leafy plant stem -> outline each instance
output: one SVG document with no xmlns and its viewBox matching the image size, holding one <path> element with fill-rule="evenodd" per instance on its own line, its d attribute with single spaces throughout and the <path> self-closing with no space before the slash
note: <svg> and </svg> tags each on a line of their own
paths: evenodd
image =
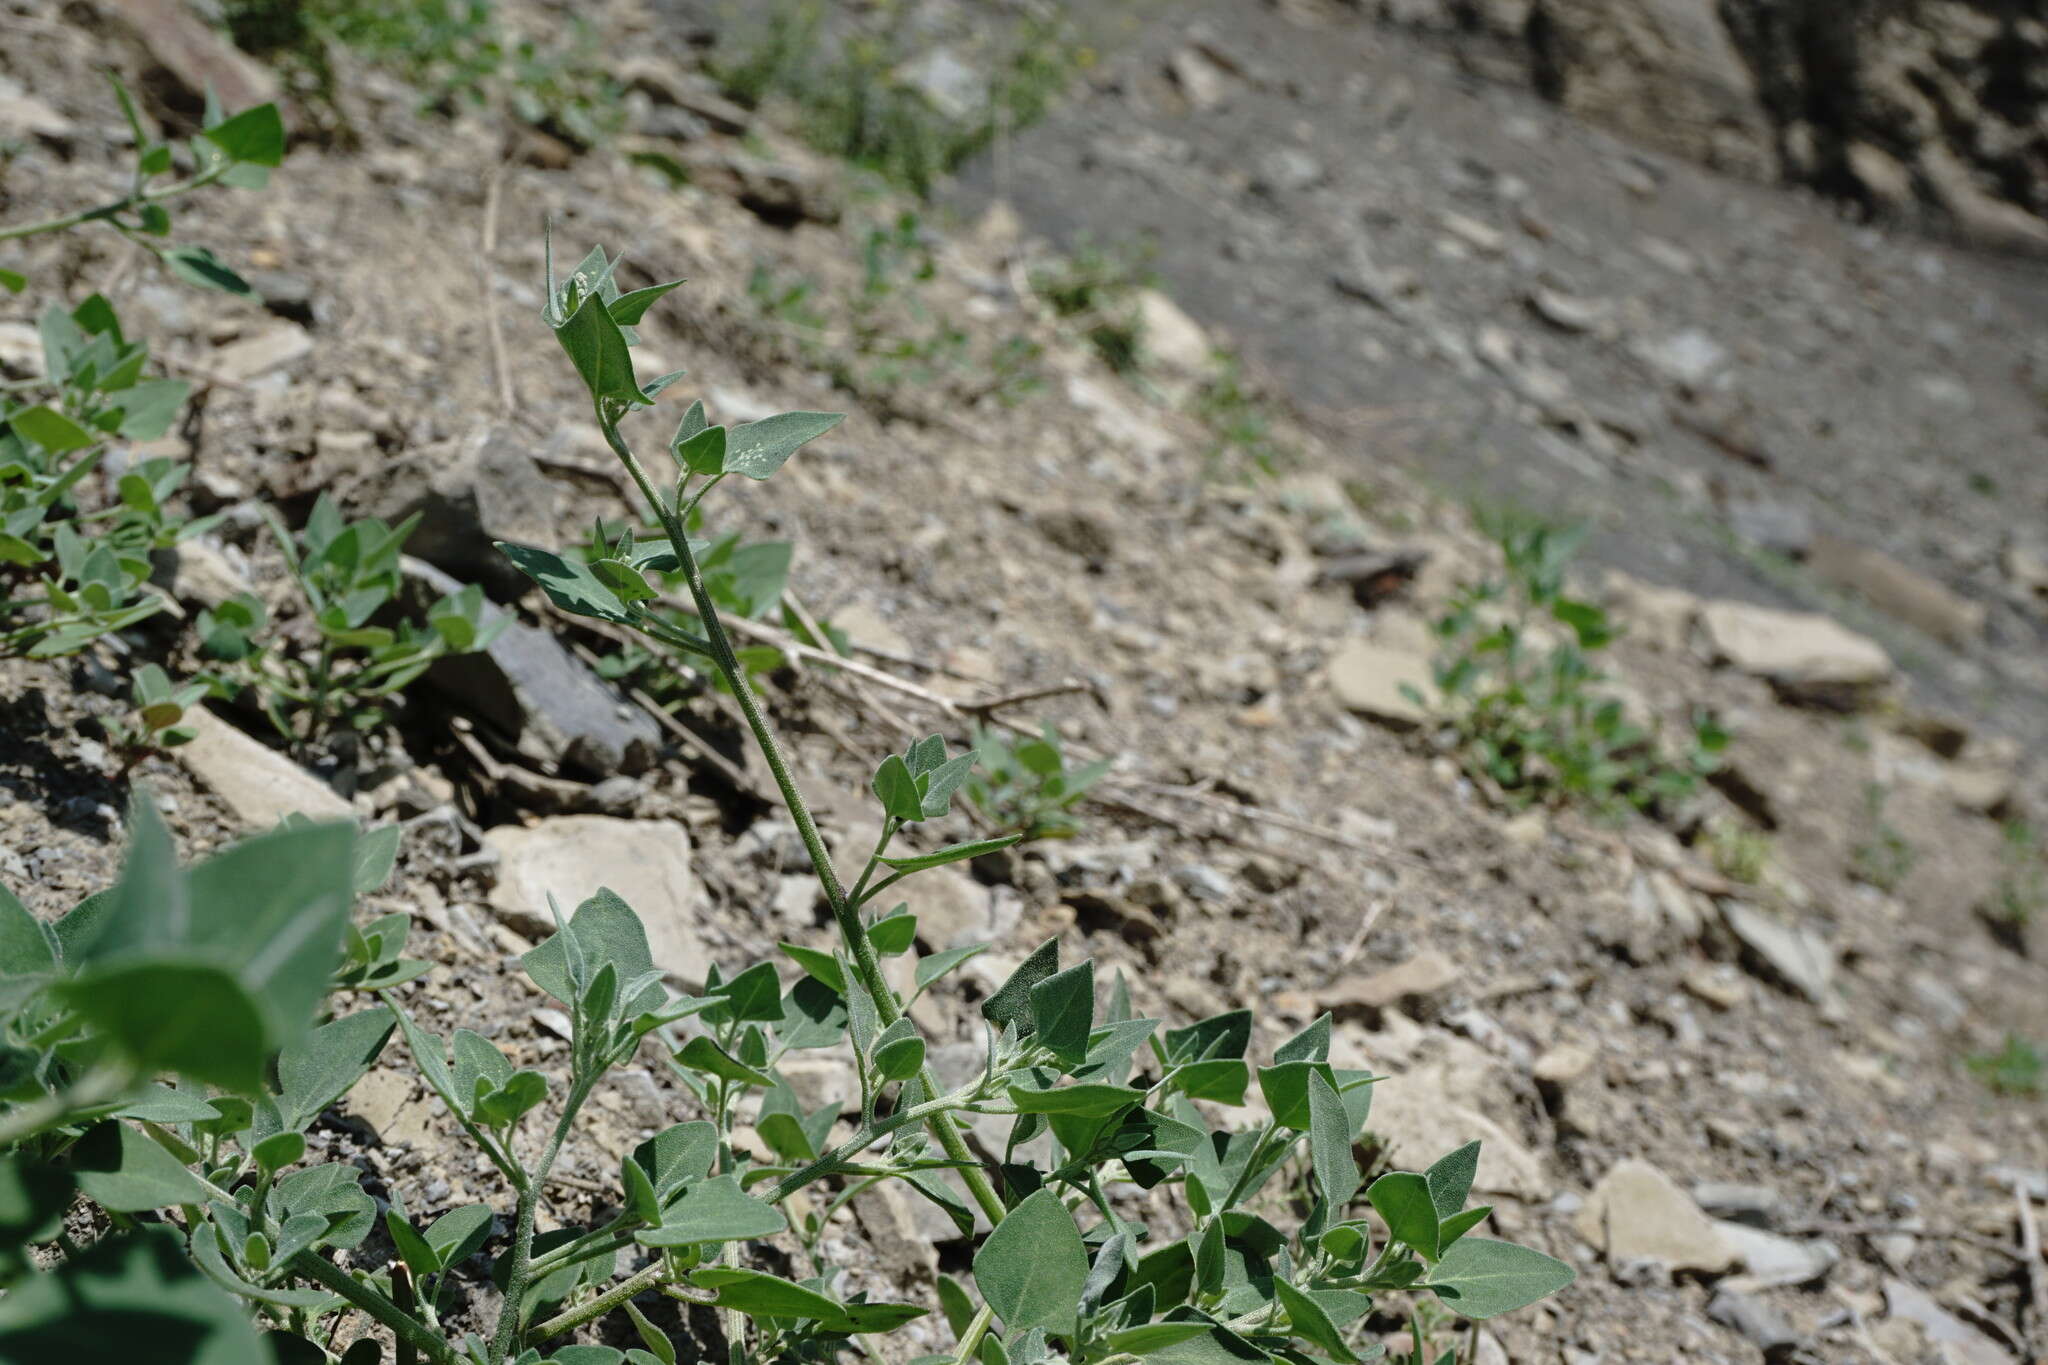
<svg viewBox="0 0 2048 1365">
<path fill-rule="evenodd" d="M 441 1336 L 407 1313 L 380 1292 L 329 1263 L 312 1251 L 300 1251 L 287 1263 L 292 1272 L 314 1281 L 345 1299 L 420 1353 L 430 1365 L 459 1365 L 458 1357 Z"/>
<path fill-rule="evenodd" d="M 593 1084 L 595 1077 L 579 1077 L 571 1088 L 561 1114 L 541 1158 L 530 1171 L 523 1172 L 515 1218 L 514 1243 L 509 1253 L 506 1291 L 488 1351 L 487 1365 L 500 1365 L 507 1359 L 518 1333 L 518 1321 L 530 1275 L 531 1252 L 539 1201 L 548 1175 Z"/>
<path fill-rule="evenodd" d="M 604 435 L 661 524 L 668 537 L 703 626 L 714 663 L 736 699 L 802 840 L 860 980 L 874 999 L 883 1028 L 902 1016 L 895 994 L 882 973 L 877 956 L 861 924 L 858 911 L 839 880 L 816 824 L 732 645 L 691 550 L 688 533 L 676 509 L 659 494 L 643 466 L 620 435 L 613 417 L 601 405 L 596 413 Z M 948 1156 L 961 1164 L 961 1176 L 971 1196 L 993 1224 L 1000 1224 L 1007 1211 L 948 1114 L 941 1112 L 931 1116 L 930 1130 Z M 928 1064 L 917 1075 L 927 1094 L 940 1090 Z"/>
<path fill-rule="evenodd" d="M 103 1066 L 87 1073 L 69 1089 L 51 1094 L 34 1103 L 23 1106 L 0 1118 L 0 1147 L 8 1147 L 26 1138 L 75 1118 L 81 1113 L 120 1095 L 137 1078 L 132 1066 L 117 1063 Z"/>
<path fill-rule="evenodd" d="M 61 231 L 95 221 L 110 220 L 131 209 L 172 199 L 213 184 L 232 164 L 224 161 L 220 164 L 186 179 L 153 191 L 136 191 L 103 205 L 44 220 L 0 228 L 0 241 L 14 240 Z"/>
</svg>

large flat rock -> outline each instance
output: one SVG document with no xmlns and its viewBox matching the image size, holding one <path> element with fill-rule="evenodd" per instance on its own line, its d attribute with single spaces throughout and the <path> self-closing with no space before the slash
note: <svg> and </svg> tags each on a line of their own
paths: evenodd
<svg viewBox="0 0 2048 1365">
<path fill-rule="evenodd" d="M 552 893 L 565 918 L 598 889 L 607 887 L 626 901 L 642 919 L 655 963 L 690 990 L 702 989 L 708 958 L 697 927 L 709 903 L 692 866 L 689 831 L 680 823 L 664 820 L 637 821 L 594 815 L 551 816 L 531 826 L 502 826 L 486 831 L 484 842 L 501 860 L 491 907 L 514 929 L 535 938 L 555 932 L 549 897 Z"/>
</svg>

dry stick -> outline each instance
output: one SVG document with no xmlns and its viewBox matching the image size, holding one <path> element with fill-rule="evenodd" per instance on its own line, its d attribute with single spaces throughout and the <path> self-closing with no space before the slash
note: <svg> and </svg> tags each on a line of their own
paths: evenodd
<svg viewBox="0 0 2048 1365">
<path fill-rule="evenodd" d="M 479 284 L 483 296 L 487 336 L 492 357 L 502 415 L 509 416 L 517 411 L 518 401 L 498 314 L 493 261 L 497 245 L 497 227 L 506 165 L 502 161 L 487 179 L 479 256 L 477 266 Z"/>
<path fill-rule="evenodd" d="M 958 702 L 920 685 L 861 662 L 803 644 L 789 632 L 760 621 L 737 616 L 725 622 L 728 629 L 774 645 L 788 653 L 829 664 L 882 687 L 915 698 L 954 718 L 982 716 L 1019 735 L 1032 736 L 1031 730 L 976 709 L 975 704 Z M 1423 861 L 1360 843 L 1301 820 L 1245 803 L 1225 801 L 1164 784 L 1132 782 L 1136 786 L 1244 820 L 1276 826 L 1359 854 L 1418 867 L 1425 866 Z M 1090 799 L 1132 811 L 1168 828 L 1186 831 L 1184 823 L 1141 805 L 1128 795 L 1117 795 L 1111 785 L 1092 794 Z M 1284 857 L 1278 851 L 1232 839 L 1239 845 Z M 1315 865 L 1298 858 L 1287 858 L 1303 868 Z M 688 604 L 672 603 L 682 609 L 694 612 Z M 1077 755 L 1090 756 L 1086 750 L 1076 746 Z"/>
<path fill-rule="evenodd" d="M 683 746 L 712 766 L 741 793 L 763 800 L 767 797 L 743 770 L 697 735 L 638 687 L 626 686 L 626 695 Z M 571 642 L 571 650 L 595 671 L 600 660 L 596 653 L 581 643 Z M 590 626 L 598 624 L 585 618 L 576 618 L 579 625 Z M 610 632 L 599 632 L 612 639 Z"/>
<path fill-rule="evenodd" d="M 1085 693 L 1095 696 L 1100 700 L 1099 693 L 1094 684 L 1081 680 L 1069 680 L 1065 682 L 1024 689 L 981 701 L 959 703 L 959 709 L 965 713 L 987 719 L 997 709 L 1060 696 Z"/>
</svg>

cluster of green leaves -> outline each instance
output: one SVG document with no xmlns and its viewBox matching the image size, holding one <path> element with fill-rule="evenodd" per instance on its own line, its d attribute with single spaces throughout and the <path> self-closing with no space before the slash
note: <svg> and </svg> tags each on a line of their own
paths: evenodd
<svg viewBox="0 0 2048 1365">
<path fill-rule="evenodd" d="M 1994 1094 L 2011 1098 L 2035 1099 L 2048 1095 L 2048 1062 L 2034 1045 L 2015 1034 L 2008 1034 L 1999 1051 L 1969 1056 L 1965 1060 L 1966 1067 Z"/>
<path fill-rule="evenodd" d="M 48 1360 L 115 1330 L 121 1347 L 156 1361 L 235 1365 L 328 1358 L 339 1313 L 354 1303 L 375 1315 L 388 1306 L 389 1277 L 352 1282 L 323 1253 L 356 1247 L 370 1231 L 375 1209 L 352 1164 L 304 1164 L 307 1127 L 370 1067 L 394 1025 L 382 1006 L 319 1020 L 344 964 L 353 896 L 388 877 L 398 841 L 395 828 L 360 837 L 350 825 L 298 820 L 183 869 L 153 804 L 136 801 L 131 843 L 120 880 L 46 925 L 0 888 L 0 1360 Z M 81 1196 L 97 1209 L 98 1239 L 83 1248 L 66 1231 L 66 1213 Z M 378 1360 L 374 1346 L 346 1357 L 354 1365 Z M 55 1247 L 41 1271 L 31 1247 Z"/>
<path fill-rule="evenodd" d="M 111 478 L 101 471 L 116 443 L 153 441 L 171 430 L 188 396 L 187 384 L 149 373 L 148 346 L 127 338 L 111 301 L 96 293 L 71 309 L 52 303 L 39 318 L 44 373 L 23 383 L 0 386 L 0 593 L 0 654 L 67 655 L 155 614 L 163 604 L 146 589 L 152 553 L 204 528 L 170 510 L 189 470 L 168 458 L 141 459 Z M 172 200 L 215 183 L 244 188 L 260 187 L 282 159 L 285 135 L 277 108 L 267 104 L 229 116 L 209 100 L 204 129 L 179 149 L 150 135 L 125 86 L 113 86 L 134 140 L 134 162 L 127 191 L 105 204 L 45 220 L 0 227 L 0 243 L 101 223 L 154 254 L 174 276 L 200 286 L 246 295 L 249 286 L 203 245 L 169 243 Z M 29 284 L 22 271 L 0 267 L 0 289 L 18 293 Z M 109 495 L 96 501 L 88 494 L 102 486 Z"/>
<path fill-rule="evenodd" d="M 39 321 L 46 374 L 25 397 L 0 396 L 0 579 L 8 595 L 0 604 L 0 652 L 45 657 L 74 653 L 103 636 L 135 624 L 160 610 L 162 600 L 147 590 L 152 553 L 204 528 L 171 514 L 168 505 L 190 471 L 181 463 L 157 457 L 137 462 L 113 481 L 113 500 L 90 506 L 83 495 L 115 442 L 152 440 L 166 433 L 187 396 L 184 382 L 147 375 L 147 345 L 126 339 L 113 307 L 95 294 L 70 312 L 52 304 Z"/>
<path fill-rule="evenodd" d="M 43 221 L 0 227 L 1 242 L 100 222 L 156 256 L 172 274 L 194 285 L 242 295 L 251 294 L 250 286 L 204 245 L 169 243 L 173 220 L 167 203 L 215 183 L 252 190 L 267 185 L 269 171 L 281 164 L 286 144 L 282 118 L 276 106 L 268 103 L 228 116 L 209 93 L 201 132 L 179 147 L 151 136 L 128 90 L 116 80 L 112 86 L 133 138 L 134 160 L 127 192 L 107 203 Z M 0 288 L 19 293 L 28 283 L 23 273 L 0 266 Z"/>
<path fill-rule="evenodd" d="M 1568 593 L 1567 569 L 1585 535 L 1585 528 L 1558 528 L 1514 513 L 1483 513 L 1480 523 L 1502 550 L 1505 576 L 1459 588 L 1435 628 L 1441 646 L 1433 674 L 1452 733 L 1469 772 L 1514 800 L 1577 800 L 1604 814 L 1653 809 L 1693 794 L 1702 778 L 1717 766 L 1728 737 L 1708 715 L 1696 715 L 1689 740 L 1679 752 L 1668 751 L 1657 734 L 1629 719 L 1595 660 L 1620 634 L 1602 607 Z M 1411 701 L 1426 701 L 1409 687 Z"/>
<path fill-rule="evenodd" d="M 1862 796 L 1866 826 L 1865 837 L 1851 848 L 1850 874 L 1856 879 L 1879 890 L 1889 893 L 1897 890 L 1910 874 L 1919 856 L 1904 834 L 1885 817 L 1889 793 L 1883 783 L 1865 783 Z"/>
<path fill-rule="evenodd" d="M 1769 835 L 1736 818 L 1729 817 L 1713 820 L 1706 826 L 1700 841 L 1708 854 L 1716 871 L 1730 880 L 1750 885 L 1761 883 L 1769 867 L 1774 846 Z"/>
<path fill-rule="evenodd" d="M 392 625 L 379 623 L 406 586 L 400 564 L 403 544 L 417 523 L 417 515 L 394 528 L 373 517 L 349 523 L 324 492 L 296 537 L 273 518 L 268 523 L 290 575 L 301 594 L 316 640 L 306 649 L 270 629 L 266 606 L 252 593 L 242 593 L 199 615 L 200 652 L 215 690 L 231 696 L 247 690 L 283 739 L 316 741 L 337 721 L 356 731 L 384 724 L 387 704 L 439 657 L 485 649 L 510 622 L 506 616 L 487 619 L 481 589 L 472 584 L 437 599 L 421 622 L 401 613 Z"/>
<path fill-rule="evenodd" d="M 1139 374 L 1144 364 L 1144 321 L 1135 294 L 1155 282 L 1147 262 L 1149 250 L 1106 246 L 1083 242 L 1069 255 L 1056 257 L 1033 268 L 1028 275 L 1033 291 L 1060 317 L 1076 325 L 1103 361 L 1117 373 L 1128 376 Z"/>
<path fill-rule="evenodd" d="M 1983 912 L 1993 927 L 2017 943 L 2023 944 L 2025 932 L 2048 908 L 2048 860 L 2044 860 L 2042 842 L 2038 831 L 2026 820 L 2015 818 L 2007 820 L 2001 828 L 2000 877 Z"/>
<path fill-rule="evenodd" d="M 318 109 L 338 130 L 346 126 L 339 98 L 344 77 L 335 60 L 339 50 L 392 72 L 419 90 L 425 109 L 449 115 L 464 107 L 495 108 L 581 146 L 595 145 L 617 131 L 622 121 L 621 88 L 604 64 L 587 23 L 573 17 L 566 30 L 537 41 L 506 30 L 493 0 L 424 0 L 399 6 L 372 0 L 228 0 L 220 16 L 237 45 L 270 61 L 290 78 L 300 99 Z"/>
<path fill-rule="evenodd" d="M 985 395 L 1010 408 L 1043 386 L 1042 347 L 1023 334 L 1013 334 L 983 353 L 975 351 L 970 334 L 926 299 L 922 286 L 936 275 L 936 263 L 920 218 L 906 209 L 889 222 L 870 225 L 857 238 L 862 270 L 861 286 L 837 298 L 807 276 L 790 276 L 758 264 L 748 281 L 748 296 L 763 316 L 793 338 L 802 361 L 826 371 L 836 388 L 855 394 L 891 398 L 928 391 L 947 381 L 970 402 Z"/>
<path fill-rule="evenodd" d="M 1019 831 L 1022 840 L 1071 837 L 1081 830 L 1074 808 L 1113 766 L 1113 760 L 1105 759 L 1069 768 L 1061 737 L 1049 722 L 1038 737 L 1016 738 L 1001 730 L 984 727 L 977 730 L 974 743 L 983 760 L 964 788 L 965 797 L 995 828 Z"/>
<path fill-rule="evenodd" d="M 1225 356 L 1218 373 L 1199 388 L 1192 399 L 1192 413 L 1212 430 L 1217 442 L 1211 461 L 1221 469 L 1246 469 L 1270 477 L 1280 475 L 1298 460 L 1298 452 L 1275 435 L 1272 415 L 1265 400 L 1244 385 L 1241 362 L 1234 356 Z"/>
<path fill-rule="evenodd" d="M 710 69 L 730 97 L 751 108 L 779 98 L 795 108 L 797 132 L 813 145 L 919 195 L 928 196 L 940 178 L 989 145 L 1000 132 L 1026 126 L 1044 115 L 1075 70 L 1092 62 L 1092 55 L 1056 15 L 1022 14 L 1000 31 L 983 31 L 986 88 L 971 110 L 946 111 L 904 76 L 907 67 L 929 41 L 911 5 L 878 6 L 872 22 L 829 26 L 828 7 L 818 0 L 767 0 L 755 5 L 731 37 L 731 51 L 713 50 Z"/>
</svg>

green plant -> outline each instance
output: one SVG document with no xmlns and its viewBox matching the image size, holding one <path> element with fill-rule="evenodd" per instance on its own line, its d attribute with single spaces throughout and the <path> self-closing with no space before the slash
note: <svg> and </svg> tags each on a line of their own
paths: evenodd
<svg viewBox="0 0 2048 1365">
<path fill-rule="evenodd" d="M 189 390 L 182 381 L 149 374 L 148 346 L 126 338 L 112 302 L 96 293 L 71 309 L 52 303 L 38 319 L 44 366 L 42 376 L 0 386 L 0 652 L 45 657 L 73 653 L 160 610 L 161 600 L 147 590 L 151 554 L 204 528 L 168 510 L 189 471 L 181 463 L 157 457 L 139 461 L 111 481 L 94 479 L 114 441 L 153 441 L 172 428 Z M 134 139 L 135 159 L 127 191 L 103 204 L 48 219 L 0 227 L 0 242 L 102 224 L 155 255 L 174 276 L 205 287 L 246 294 L 249 286 L 204 246 L 167 243 L 173 220 L 166 204 L 212 184 L 259 187 L 283 156 L 283 128 L 275 106 L 265 105 L 228 117 L 209 102 L 206 127 L 185 145 L 183 168 L 173 145 L 150 138 L 127 91 L 117 82 L 113 87 Z M 17 293 L 28 286 L 24 273 L 0 266 L 0 288 Z M 86 495 L 108 481 L 110 496 L 95 500 Z"/>
<path fill-rule="evenodd" d="M 138 798 L 131 819 L 132 841 L 119 882 L 46 925 L 0 888 L 0 1248 L 0 1360 L 54 1360 L 81 1343 L 180 1365 L 263 1365 L 285 1335 L 330 1345 L 340 1310 L 358 1309 L 384 1325 L 406 1325 L 389 1276 L 344 1274 L 325 1253 L 359 1245 L 375 1215 L 356 1168 L 342 1162 L 303 1166 L 306 1128 L 372 1064 L 394 1024 L 382 1006 L 315 1023 L 332 986 L 353 896 L 388 874 L 396 830 L 359 838 L 351 826 L 298 821 L 181 869 L 153 804 Z M 64 1216 L 77 1198 L 88 1202 L 101 1235 L 82 1246 Z"/>
<path fill-rule="evenodd" d="M 537 41 L 506 29 L 492 0 L 423 0 L 398 6 L 371 0 L 232 0 L 222 7 L 222 21 L 239 46 L 279 66 L 292 81 L 301 100 L 317 107 L 338 129 L 347 126 L 338 99 L 346 81 L 335 60 L 340 50 L 392 71 L 419 90 L 424 109 L 448 114 L 463 106 L 497 108 L 579 145 L 594 145 L 617 131 L 623 119 L 620 86 L 601 64 L 594 35 L 581 17 L 572 17 L 566 29 Z"/>
<path fill-rule="evenodd" d="M 1992 903 L 1992 911 L 1997 919 L 2022 929 L 2032 924 L 2048 907 L 2048 863 L 2044 863 L 2041 836 L 2030 823 L 2021 819 L 2010 819 L 2002 825 L 2000 855 L 2001 875 Z"/>
<path fill-rule="evenodd" d="M 144 758 L 190 742 L 196 735 L 194 728 L 182 724 L 188 711 L 205 697 L 211 688 L 205 680 L 174 684 L 162 668 L 153 662 L 138 667 L 131 684 L 132 713 L 108 723 L 107 731 L 110 745 L 122 758 L 124 772 Z"/>
<path fill-rule="evenodd" d="M 10 900 L 0 902 L 0 1005 L 8 1024 L 0 1118 L 0 1359 L 46 1359 L 59 1343 L 134 1331 L 166 1365 L 259 1365 L 271 1359 L 381 1361 L 381 1348 L 350 1342 L 364 1316 L 427 1365 L 649 1365 L 673 1365 L 682 1352 L 634 1303 L 651 1291 L 713 1312 L 712 1339 L 690 1349 L 740 1365 L 833 1358 L 858 1338 L 893 1331 L 930 1310 L 835 1294 L 822 1233 L 830 1212 L 882 1180 L 900 1180 L 973 1238 L 972 1293 L 949 1275 L 936 1295 L 961 1361 L 1127 1363 L 1151 1357 L 1354 1361 L 1376 1294 L 1426 1294 L 1475 1321 L 1519 1308 L 1569 1284 L 1571 1268 L 1535 1251 L 1473 1235 L 1489 1210 L 1464 1208 L 1478 1169 L 1476 1142 L 1418 1173 L 1388 1172 L 1365 1186 L 1354 1158 L 1376 1076 L 1331 1064 L 1328 1014 L 1252 1065 L 1252 1012 L 1237 1009 L 1175 1029 L 1136 1015 L 1121 977 L 1099 991 L 1092 960 L 1062 966 L 1056 939 L 1038 946 L 983 1003 L 983 1065 L 952 1089 L 939 1085 L 908 1005 L 986 944 L 915 959 L 909 1000 L 894 991 L 880 960 L 913 951 L 917 921 L 886 895 L 908 876 L 1010 846 L 1017 835 L 945 845 L 932 837 L 977 761 L 933 734 L 882 760 L 870 782 L 883 816 L 878 839 L 851 885 L 841 880 L 733 647 L 684 522 L 732 473 L 763 480 L 837 418 L 797 412 L 727 429 L 691 405 L 669 444 L 678 475 L 658 487 L 620 429 L 672 376 L 644 385 L 634 376 L 626 330 L 669 285 L 621 295 L 596 252 L 548 299 L 547 320 L 591 392 L 600 425 L 667 539 L 592 562 L 511 544 L 504 550 L 562 609 L 634 629 L 715 669 L 727 684 L 808 852 L 839 936 L 832 950 L 783 945 L 794 983 L 772 962 L 704 967 L 702 994 L 672 995 L 632 908 L 600 888 L 521 962 L 570 1019 L 565 1076 L 521 1069 L 481 1035 L 432 1033 L 389 990 L 425 965 L 403 957 L 403 915 L 348 926 L 349 895 L 389 875 L 395 841 L 300 821 L 181 872 L 161 823 L 142 805 L 122 882 L 46 929 Z M 354 1164 L 319 1159 L 304 1131 L 376 1061 L 393 1030 L 404 1033 L 411 1062 L 512 1197 L 510 1228 L 491 1258 L 499 1295 L 462 1306 L 447 1290 L 466 1258 L 492 1242 L 493 1208 L 471 1204 L 421 1226 L 395 1198 L 381 1220 Z M 593 1224 L 537 1231 L 551 1171 L 595 1088 L 645 1045 L 657 1046 L 701 1114 L 663 1129 L 620 1160 L 618 1196 Z M 806 1110 L 779 1069 L 791 1051 L 844 1047 L 850 1052 L 857 1124 L 835 1143 L 841 1102 Z M 701 635 L 652 615 L 647 570 L 681 573 Z M 817 1272 L 801 1281 L 760 1265 L 751 1244 L 788 1233 Z M 978 1160 L 956 1122 L 976 1114 L 1010 1120 L 1002 1160 Z M 104 1209 L 112 1231 L 83 1248 L 62 1227 L 75 1191 Z M 625 1314 L 640 1348 L 559 1344 L 614 1311 Z M 1241 1105 L 1256 1080 L 1269 1117 L 1248 1130 L 1213 1130 L 1208 1106 Z M 1115 1189 L 1177 1189 L 1179 1204 L 1147 1226 Z M 380 1222 L 398 1260 L 387 1270 L 342 1261 Z M 314 1023 L 323 995 L 376 988 L 381 1005 Z M 521 1117 L 549 1108 L 539 1152 L 513 1139 Z M 746 1097 L 765 1157 L 733 1141 Z M 54 1271 L 34 1270 L 27 1247 L 52 1243 Z"/>
<path fill-rule="evenodd" d="M 1069 770 L 1059 732 L 1048 723 L 1037 738 L 1014 739 L 1002 730 L 978 727 L 973 741 L 982 761 L 962 792 L 987 822 L 999 829 L 1019 831 L 1022 840 L 1071 837 L 1081 829 L 1073 809 L 1113 766 L 1113 760 L 1103 759 Z"/>
<path fill-rule="evenodd" d="M 1217 374 L 1197 389 L 1192 402 L 1193 414 L 1213 431 L 1218 443 L 1211 459 L 1221 469 L 1247 467 L 1270 477 L 1282 473 L 1298 459 L 1298 452 L 1274 435 L 1272 418 L 1265 403 L 1243 385 L 1241 362 L 1234 356 L 1226 356 Z"/>
<path fill-rule="evenodd" d="M 735 26 L 731 52 L 714 50 L 709 68 L 731 98 L 753 108 L 780 97 L 794 106 L 797 130 L 809 143 L 921 196 L 929 196 L 937 181 L 1004 131 L 1024 126 L 1043 116 L 1074 70 L 1092 62 L 1092 53 L 1074 40 L 1068 25 L 1055 16 L 1026 15 L 989 34 L 994 49 L 983 54 L 987 85 L 964 108 L 934 99 L 904 74 L 927 40 L 916 28 L 914 6 L 892 4 L 876 7 L 877 21 L 828 33 L 827 8 L 816 0 L 767 0 L 750 8 L 749 23 Z"/>
<path fill-rule="evenodd" d="M 393 626 L 376 623 L 405 586 L 399 557 L 417 516 L 394 528 L 373 517 L 346 523 L 332 500 L 323 492 L 296 538 L 272 517 L 267 520 L 291 578 L 302 594 L 316 639 L 309 654 L 280 633 L 266 632 L 267 612 L 259 599 L 246 592 L 200 615 L 201 656 L 212 664 L 221 690 L 231 695 L 247 689 L 282 738 L 296 742 L 317 742 L 337 719 L 355 731 L 374 728 L 385 721 L 385 701 L 401 692 L 437 658 L 486 648 L 510 621 L 504 616 L 486 621 L 481 589 L 472 584 L 442 597 L 428 609 L 423 623 L 402 615 Z"/>
<path fill-rule="evenodd" d="M 1136 300 L 1137 291 L 1152 284 L 1153 278 L 1146 264 L 1148 251 L 1110 248 L 1084 243 L 1071 253 L 1037 265 L 1028 275 L 1033 291 L 1059 316 L 1075 324 L 1104 362 L 1121 375 L 1136 375 L 1143 367 L 1144 318 Z"/>
<path fill-rule="evenodd" d="M 251 288 L 205 246 L 168 244 L 173 219 L 166 204 L 216 183 L 238 188 L 261 188 L 267 183 L 269 170 L 282 163 L 285 144 L 283 122 L 275 104 L 261 105 L 229 116 L 209 97 L 202 131 L 185 143 L 182 167 L 178 147 L 150 136 L 127 89 L 115 80 L 112 86 L 133 138 L 134 162 L 127 191 L 100 205 L 38 221 L 0 227 L 0 242 L 53 233 L 93 223 L 103 224 L 158 258 L 173 275 L 199 286 L 247 296 Z M 26 287 L 27 277 L 17 271 L 0 267 L 0 288 L 17 293 Z M 52 371 L 52 382 L 65 382 Z"/>
<path fill-rule="evenodd" d="M 1965 1060 L 1966 1067 L 1996 1095 L 2015 1098 L 2038 1098 L 2048 1093 L 2048 1062 L 2031 1043 L 2013 1034 L 2007 1034 L 1999 1051 L 1968 1056 Z"/>
<path fill-rule="evenodd" d="M 1909 875 L 1917 860 L 1917 853 L 1905 836 L 1884 817 L 1889 793 L 1881 783 L 1865 783 L 1862 797 L 1868 834 L 1851 849 L 1850 873 L 1854 878 L 1887 893 L 1896 891 Z"/>
<path fill-rule="evenodd" d="M 1729 880 L 1752 885 L 1762 882 L 1771 860 L 1773 843 L 1768 835 L 1738 820 L 1724 818 L 1710 821 L 1701 838 L 1717 872 Z"/>
<path fill-rule="evenodd" d="M 1435 628 L 1441 648 L 1433 674 L 1453 736 L 1469 771 L 1515 800 L 1581 800 L 1610 815 L 1629 808 L 1648 809 L 1689 796 L 1716 764 L 1728 737 L 1708 714 L 1697 714 L 1685 749 L 1668 753 L 1653 731 L 1629 719 L 1594 659 L 1619 635 L 1603 608 L 1568 593 L 1566 571 L 1585 535 L 1583 528 L 1558 529 L 1512 513 L 1486 513 L 1480 523 L 1501 548 L 1506 577 L 1461 587 Z M 1419 692 L 1410 687 L 1411 700 L 1425 704 Z"/>
</svg>

